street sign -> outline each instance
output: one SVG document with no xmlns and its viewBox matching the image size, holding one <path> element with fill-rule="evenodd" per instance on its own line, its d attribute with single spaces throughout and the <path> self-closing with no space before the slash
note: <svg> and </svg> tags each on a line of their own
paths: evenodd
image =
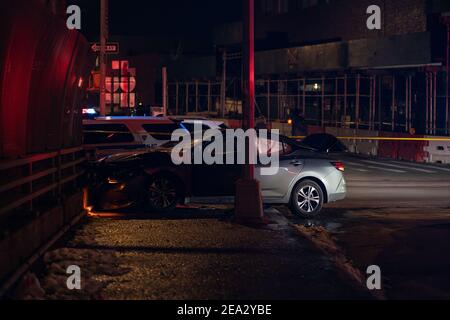
<svg viewBox="0 0 450 320">
<path fill-rule="evenodd" d="M 107 43 L 106 48 L 106 50 L 105 50 L 107 54 L 118 54 L 120 49 L 119 43 Z M 101 47 L 100 43 L 91 43 L 91 48 L 93 52 L 98 53 L 100 52 Z"/>
</svg>

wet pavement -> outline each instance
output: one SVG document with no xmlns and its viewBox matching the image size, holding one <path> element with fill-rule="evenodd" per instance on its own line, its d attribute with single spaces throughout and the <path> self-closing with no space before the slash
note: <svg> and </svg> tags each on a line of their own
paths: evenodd
<svg viewBox="0 0 450 320">
<path fill-rule="evenodd" d="M 411 208 L 387 208 L 383 209 L 357 208 L 350 209 L 330 208 L 325 211 L 330 215 L 328 221 L 310 221 L 309 223 L 317 228 L 322 237 L 329 237 L 333 239 L 334 244 L 352 265 L 361 272 L 365 272 L 370 265 L 377 265 L 381 268 L 383 292 L 387 299 L 450 299 L 450 257 L 448 253 L 450 249 L 450 209 L 439 209 L 419 210 Z M 293 222 L 302 227 L 305 222 L 294 218 Z"/>
<path fill-rule="evenodd" d="M 295 225 L 315 227 L 315 238 L 332 239 L 333 245 L 342 259 L 349 262 L 353 268 L 364 274 L 368 266 L 377 265 L 381 268 L 383 295 L 388 299 L 450 299 L 450 210 L 450 166 L 429 165 L 396 161 L 368 160 L 356 157 L 343 157 L 347 165 L 346 177 L 348 185 L 348 197 L 344 201 L 329 205 L 325 208 L 320 219 L 305 221 L 292 216 L 288 210 L 279 208 Z M 398 171 L 402 172 L 383 171 L 379 168 Z M 333 257 L 334 252 L 328 253 L 329 257 Z M 323 252 L 330 251 L 326 248 L 322 248 Z"/>
</svg>

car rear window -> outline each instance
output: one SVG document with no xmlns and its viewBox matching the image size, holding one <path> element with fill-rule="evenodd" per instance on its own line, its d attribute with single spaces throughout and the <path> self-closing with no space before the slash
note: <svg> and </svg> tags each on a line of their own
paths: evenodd
<svg viewBox="0 0 450 320">
<path fill-rule="evenodd" d="M 154 139 L 159 140 L 171 140 L 172 133 L 176 130 L 180 128 L 179 124 L 174 124 L 176 123 L 171 124 L 169 123 L 167 124 L 145 124 L 142 126 L 146 132 L 150 134 Z"/>
<path fill-rule="evenodd" d="M 92 125 L 83 125 L 84 133 L 84 144 L 90 145 L 95 144 L 127 143 L 133 142 L 134 138 L 129 129 L 125 124 L 94 124 Z"/>
</svg>

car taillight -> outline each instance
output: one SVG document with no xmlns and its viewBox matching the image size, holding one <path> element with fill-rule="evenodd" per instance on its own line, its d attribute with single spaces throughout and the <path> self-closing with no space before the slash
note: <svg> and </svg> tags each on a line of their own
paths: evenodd
<svg viewBox="0 0 450 320">
<path fill-rule="evenodd" d="M 332 162 L 333 166 L 338 170 L 342 172 L 345 172 L 345 167 L 343 163 L 341 162 Z"/>
</svg>

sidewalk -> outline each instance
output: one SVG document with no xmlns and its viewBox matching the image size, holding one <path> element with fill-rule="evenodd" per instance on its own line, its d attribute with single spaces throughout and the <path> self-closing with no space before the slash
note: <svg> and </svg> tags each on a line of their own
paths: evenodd
<svg viewBox="0 0 450 320">
<path fill-rule="evenodd" d="M 175 218 L 153 219 L 147 216 L 114 219 L 100 218 L 89 218 L 61 248 L 46 254 L 43 271 L 37 276 L 45 294 L 40 298 L 51 299 L 213 299 L 348 299 L 369 298 L 367 294 L 351 286 L 348 280 L 341 276 L 329 260 L 309 243 L 298 235 L 284 217 L 272 209 L 266 214 L 271 224 L 264 228 L 252 228 L 231 223 L 223 212 L 207 213 L 200 215 L 189 211 L 177 213 Z M 70 265 L 79 265 L 82 271 L 82 291 L 69 291 L 66 287 L 67 276 L 65 270 Z"/>
</svg>

